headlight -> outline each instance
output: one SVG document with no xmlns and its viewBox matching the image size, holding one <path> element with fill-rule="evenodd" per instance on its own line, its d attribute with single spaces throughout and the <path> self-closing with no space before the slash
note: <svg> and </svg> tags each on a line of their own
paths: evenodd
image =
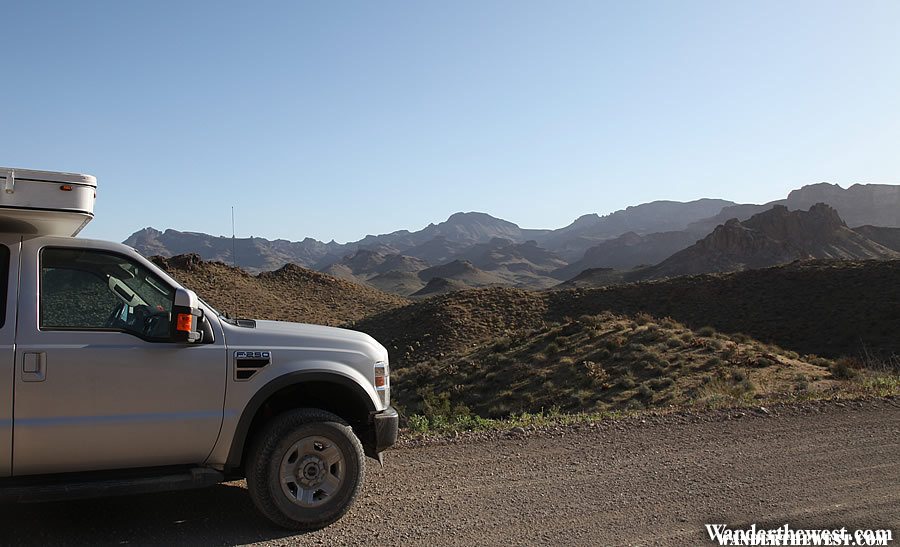
<svg viewBox="0 0 900 547">
<path fill-rule="evenodd" d="M 376 362 L 374 366 L 374 386 L 379 395 L 382 403 L 386 406 L 389 404 L 390 396 L 390 390 L 389 367 L 386 361 Z"/>
</svg>

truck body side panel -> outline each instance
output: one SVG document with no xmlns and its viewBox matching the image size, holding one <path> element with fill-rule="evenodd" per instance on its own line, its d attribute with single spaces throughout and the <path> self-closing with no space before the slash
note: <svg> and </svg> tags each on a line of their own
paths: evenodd
<svg viewBox="0 0 900 547">
<path fill-rule="evenodd" d="M 18 264 L 21 240 L 19 236 L 0 234 L 0 268 L 0 290 L 4 296 L 2 300 L 2 314 L 3 322 L 0 328 L 0 478 L 12 475 L 14 380 L 16 313 L 19 269 Z M 4 280 L 3 271 L 6 267 L 6 248 L 9 252 L 8 263 L 9 269 L 8 279 Z"/>
</svg>

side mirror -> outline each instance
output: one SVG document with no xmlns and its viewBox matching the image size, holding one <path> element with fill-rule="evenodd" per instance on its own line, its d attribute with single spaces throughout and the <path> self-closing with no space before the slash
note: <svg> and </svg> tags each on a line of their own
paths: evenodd
<svg viewBox="0 0 900 547">
<path fill-rule="evenodd" d="M 199 300 L 196 294 L 192 291 L 182 288 L 177 288 L 175 294 L 173 311 L 172 316 L 172 326 L 173 340 L 177 342 L 194 343 L 201 341 L 202 337 L 200 330 L 200 324 L 203 314 L 202 310 L 199 305 Z"/>
</svg>

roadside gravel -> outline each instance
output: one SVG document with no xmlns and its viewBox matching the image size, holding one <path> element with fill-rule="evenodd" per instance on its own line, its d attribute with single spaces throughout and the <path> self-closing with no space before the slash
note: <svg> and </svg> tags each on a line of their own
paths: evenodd
<svg viewBox="0 0 900 547">
<path fill-rule="evenodd" d="M 637 417 L 568 427 L 469 434 L 454 438 L 408 441 L 388 454 L 384 469 L 370 462 L 365 490 L 350 513 L 337 524 L 318 532 L 296 535 L 274 528 L 257 515 L 241 482 L 198 491 L 36 505 L 4 506 L 0 512 L 0 543 L 21 545 L 110 544 L 123 545 L 511 545 L 710 544 L 702 524 L 716 522 L 738 527 L 752 524 L 814 528 L 855 528 L 900 530 L 900 400 L 878 400 Z"/>
</svg>

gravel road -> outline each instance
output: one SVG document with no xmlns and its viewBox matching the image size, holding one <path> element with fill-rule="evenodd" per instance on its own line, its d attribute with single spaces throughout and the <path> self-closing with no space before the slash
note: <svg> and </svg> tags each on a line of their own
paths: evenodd
<svg viewBox="0 0 900 547">
<path fill-rule="evenodd" d="M 752 524 L 817 528 L 891 529 L 900 533 L 900 401 L 882 400 L 862 403 L 831 404 L 637 418 L 586 426 L 466 437 L 439 443 L 403 447 L 390 452 L 384 469 L 369 464 L 366 490 L 346 518 L 326 530 L 298 536 L 269 526 L 256 513 L 240 482 L 198 491 L 36 505 L 5 506 L 0 509 L 0 544 L 260 545 L 494 545 L 543 544 L 584 545 L 637 544 L 686 545 L 710 544 L 702 525 L 710 521 L 737 526 Z"/>
</svg>

